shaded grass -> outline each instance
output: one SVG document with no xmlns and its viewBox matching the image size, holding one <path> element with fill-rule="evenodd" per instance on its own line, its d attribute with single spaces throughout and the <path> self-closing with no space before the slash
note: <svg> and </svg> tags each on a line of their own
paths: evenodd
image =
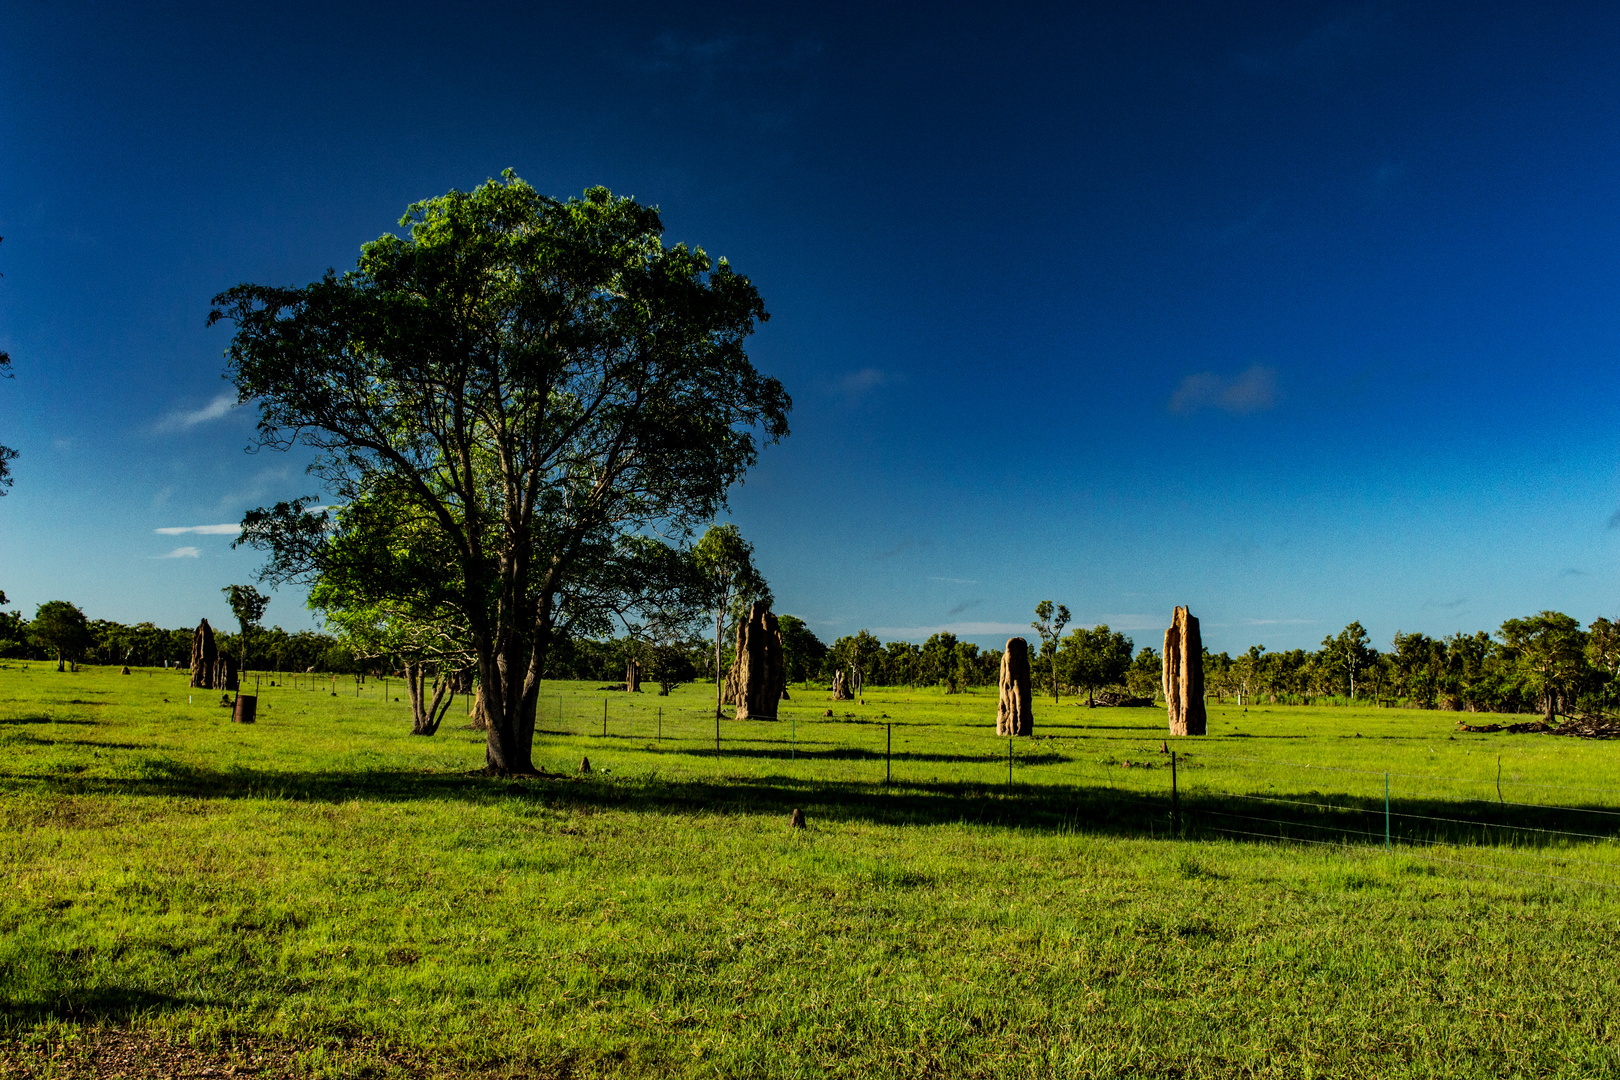
<svg viewBox="0 0 1620 1080">
<path fill-rule="evenodd" d="M 1617 774 L 1611 746 L 1532 737 L 1449 739 L 1452 716 L 1299 709 L 1217 716 L 1178 771 L 1190 840 L 1172 837 L 1158 713 L 1036 706 L 1041 739 L 1017 747 L 1009 791 L 1005 743 L 982 733 L 994 699 L 885 692 L 818 722 L 825 695 L 796 692 L 789 722 L 724 726 L 718 754 L 702 687 L 665 701 L 665 739 L 657 739 L 656 699 L 609 701 L 609 737 L 599 735 L 601 694 L 571 686 L 538 754 L 556 772 L 591 756 L 591 776 L 517 783 L 466 775 L 482 763 L 481 737 L 463 730 L 413 740 L 403 704 L 267 687 L 259 725 L 233 728 L 216 706 L 188 705 L 176 676 L 0 671 L 0 849 L 0 1001 L 9 1045 L 58 1047 L 100 1023 L 215 1043 L 261 1038 L 306 1048 L 300 1067 L 330 1076 L 413 1071 L 589 1075 L 1600 1076 L 1618 1072 L 1609 1021 L 1617 906 L 1611 888 L 1426 862 L 1425 855 L 1543 871 L 1536 852 L 1442 830 L 1445 845 L 1311 847 L 1214 837 L 1205 819 L 1243 794 L 1382 810 L 1383 769 L 1405 774 L 1406 810 L 1437 810 L 1493 781 L 1497 747 L 1520 796 L 1576 792 L 1584 809 L 1605 809 Z M 883 786 L 885 724 L 894 723 L 895 785 Z M 1566 844 L 1563 853 L 1607 860 L 1605 840 Z M 1329 811 L 1266 811 L 1294 828 Z M 1317 771 L 1215 758 L 1286 758 Z M 785 827 L 791 806 L 807 808 L 807 830 Z M 1249 732 L 1283 748 L 1254 752 Z"/>
</svg>

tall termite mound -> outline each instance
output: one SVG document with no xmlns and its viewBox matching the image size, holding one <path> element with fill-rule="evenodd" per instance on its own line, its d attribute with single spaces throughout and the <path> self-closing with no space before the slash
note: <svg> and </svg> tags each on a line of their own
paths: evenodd
<svg viewBox="0 0 1620 1080">
<path fill-rule="evenodd" d="M 777 619 L 765 603 L 757 602 L 751 606 L 748 618 L 738 626 L 736 657 L 727 681 L 736 709 L 736 719 L 777 719 L 779 703 L 784 696 L 785 672 L 782 642 Z"/>
<path fill-rule="evenodd" d="M 190 686 L 194 688 L 228 690 L 236 690 L 237 682 L 235 660 L 218 650 L 213 632 L 205 617 L 194 632 L 190 664 Z"/>
<path fill-rule="evenodd" d="M 1202 664 L 1203 653 L 1198 618 L 1191 616 L 1187 607 L 1179 606 L 1174 609 L 1172 626 L 1166 630 L 1163 655 L 1163 688 L 1167 703 L 1169 730 L 1171 735 L 1205 735 L 1207 725 Z"/>
<path fill-rule="evenodd" d="M 1007 640 L 1000 667 L 997 735 L 1030 736 L 1033 729 L 1031 679 L 1028 644 L 1022 637 Z"/>
</svg>

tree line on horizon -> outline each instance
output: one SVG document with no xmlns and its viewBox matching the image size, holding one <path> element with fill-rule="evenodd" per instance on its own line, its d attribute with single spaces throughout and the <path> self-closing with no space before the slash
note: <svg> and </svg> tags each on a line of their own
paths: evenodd
<svg viewBox="0 0 1620 1080">
<path fill-rule="evenodd" d="M 195 627 L 163 628 L 149 621 L 128 625 L 111 620 L 86 618 L 77 606 L 65 601 L 43 603 L 32 621 L 18 611 L 0 610 L 0 659 L 55 660 L 59 649 L 64 662 L 76 664 L 186 668 L 189 664 Z M 254 629 L 247 637 L 246 668 L 265 671 L 314 671 L 342 674 L 360 673 L 364 667 L 338 637 L 316 631 L 290 631 L 274 626 Z M 235 658 L 243 658 L 243 635 L 214 627 L 217 648 Z"/>
<path fill-rule="evenodd" d="M 1235 656 L 1202 650 L 1206 693 L 1245 705 L 1261 702 L 1287 704 L 1364 701 L 1467 712 L 1542 713 L 1545 717 L 1597 713 L 1614 706 L 1620 694 L 1620 622 L 1598 617 L 1584 630 L 1576 619 L 1562 612 L 1546 611 L 1505 621 L 1496 632 L 1456 633 L 1439 637 L 1397 631 L 1390 649 L 1378 651 L 1358 620 L 1314 649 L 1272 651 L 1258 644 Z M 1036 609 L 1040 648 L 1031 650 L 1036 682 L 1054 695 L 1162 700 L 1162 656 L 1152 646 L 1137 648 L 1130 637 L 1103 624 L 1078 628 L 1061 637 L 1051 632 L 1051 620 Z M 939 632 L 920 645 L 905 641 L 882 642 L 867 630 L 837 639 L 825 654 L 820 677 L 829 678 L 834 670 L 858 671 L 863 685 L 967 687 L 997 683 L 1002 653 Z"/>
<path fill-rule="evenodd" d="M 1319 648 L 1270 651 L 1258 644 L 1239 654 L 1203 652 L 1206 692 L 1246 705 L 1366 701 L 1467 712 L 1541 713 L 1548 717 L 1602 712 L 1620 698 L 1620 622 L 1598 617 L 1586 628 L 1566 613 L 1548 611 L 1505 621 L 1497 631 L 1434 636 L 1397 631 L 1389 650 L 1376 649 L 1359 621 L 1324 639 Z M 801 618 L 779 615 L 786 673 L 791 684 L 829 683 L 840 670 L 861 686 L 942 688 L 948 693 L 997 684 L 1002 653 L 939 631 L 921 643 L 881 639 L 864 629 L 825 645 Z M 67 661 L 88 664 L 186 667 L 195 629 L 86 619 L 75 605 L 53 600 L 28 621 L 17 611 L 0 610 L 0 659 L 51 659 L 59 647 Z M 1103 625 L 1076 628 L 1032 651 L 1035 680 L 1048 694 L 1161 701 L 1161 655 L 1151 646 L 1136 647 L 1130 636 Z M 714 678 L 716 653 L 689 625 L 687 633 L 661 645 L 644 632 L 559 639 L 547 663 L 547 679 L 618 682 L 632 660 L 671 686 Z M 257 670 L 360 674 L 396 674 L 402 667 L 400 656 L 366 653 L 342 634 L 248 627 L 244 667 Z M 722 617 L 719 671 L 729 667 L 740 605 L 733 603 Z M 220 650 L 242 658 L 244 636 L 215 628 Z"/>
</svg>

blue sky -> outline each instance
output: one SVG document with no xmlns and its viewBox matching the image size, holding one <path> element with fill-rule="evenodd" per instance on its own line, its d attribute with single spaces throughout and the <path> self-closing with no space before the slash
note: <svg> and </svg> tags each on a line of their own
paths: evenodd
<svg viewBox="0 0 1620 1080">
<path fill-rule="evenodd" d="M 1153 643 L 1176 603 L 1190 604 L 1214 649 L 1309 647 L 1356 618 L 1384 645 L 1396 630 L 1470 631 L 1549 607 L 1588 619 L 1620 614 L 1620 425 L 1614 390 L 1620 327 L 1620 11 L 1610 5 L 1336 4 L 853 7 L 436 5 L 129 8 L 14 2 L 0 11 L 0 346 L 13 354 L 16 379 L 0 384 L 0 441 L 22 452 L 0 511 L 0 586 L 18 608 L 68 598 L 93 616 L 174 625 L 228 619 L 219 587 L 251 579 L 256 553 L 231 550 L 228 526 L 257 504 L 317 491 L 297 455 L 247 454 L 253 420 L 220 397 L 224 328 L 204 328 L 210 296 L 239 281 L 297 285 L 353 263 L 360 244 L 393 227 L 409 201 L 476 184 L 508 167 L 558 197 L 598 184 L 662 207 L 669 238 L 699 244 L 753 277 L 774 317 L 754 340 L 753 358 L 794 393 L 793 437 L 765 454 L 732 506 L 780 600 L 827 639 L 862 628 L 916 640 L 943 627 L 990 645 L 1025 626 L 1044 597 Z M 301 594 L 282 589 L 267 618 L 289 628 L 310 625 Z"/>
</svg>

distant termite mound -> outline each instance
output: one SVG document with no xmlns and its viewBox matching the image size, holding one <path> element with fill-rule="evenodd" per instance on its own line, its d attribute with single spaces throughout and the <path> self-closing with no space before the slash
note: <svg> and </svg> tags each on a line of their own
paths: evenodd
<svg viewBox="0 0 1620 1080">
<path fill-rule="evenodd" d="M 218 650 L 213 632 L 205 617 L 194 632 L 190 668 L 191 673 L 190 687 L 202 689 L 235 690 L 237 683 L 235 661 Z"/>
<path fill-rule="evenodd" d="M 1030 736 L 1033 729 L 1031 679 L 1028 644 L 1022 637 L 1007 640 L 1001 663 L 999 685 L 1000 692 L 997 719 L 997 735 Z"/>
<path fill-rule="evenodd" d="M 735 660 L 728 680 L 736 710 L 736 719 L 777 719 L 779 702 L 784 698 L 785 672 L 782 642 L 777 619 L 764 602 L 757 602 L 751 606 L 748 618 L 739 625 Z"/>
<path fill-rule="evenodd" d="M 1172 626 L 1166 630 L 1163 657 L 1163 688 L 1167 703 L 1169 731 L 1172 735 L 1205 735 L 1207 726 L 1202 665 L 1202 647 L 1198 619 L 1190 615 L 1188 608 L 1179 606 L 1174 609 Z"/>
<path fill-rule="evenodd" d="M 839 670 L 834 673 L 831 688 L 834 700 L 851 700 L 853 696 L 843 671 Z"/>
</svg>

